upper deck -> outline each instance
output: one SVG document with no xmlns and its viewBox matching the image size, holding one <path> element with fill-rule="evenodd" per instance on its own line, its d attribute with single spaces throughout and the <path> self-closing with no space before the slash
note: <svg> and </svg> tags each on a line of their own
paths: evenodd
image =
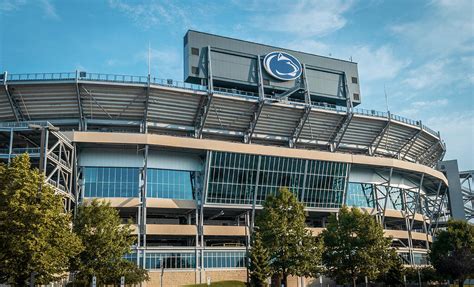
<svg viewBox="0 0 474 287">
<path fill-rule="evenodd" d="M 64 130 L 152 133 L 279 146 L 289 146 L 293 148 L 321 150 L 401 159 L 433 167 L 444 155 L 446 149 L 439 133 L 416 121 L 385 112 L 337 106 L 314 102 L 310 104 L 293 100 L 284 99 L 265 94 L 262 101 L 256 94 L 230 89 L 215 89 L 209 92 L 205 86 L 150 77 L 73 72 L 63 73 L 8 74 L 0 75 L 4 87 L 0 91 L 0 121 L 5 128 L 10 121 L 12 126 L 18 121 L 48 121 Z"/>
</svg>

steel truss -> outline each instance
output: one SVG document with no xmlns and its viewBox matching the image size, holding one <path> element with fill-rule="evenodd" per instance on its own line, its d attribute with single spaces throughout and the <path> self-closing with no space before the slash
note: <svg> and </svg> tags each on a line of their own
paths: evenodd
<svg viewBox="0 0 474 287">
<path fill-rule="evenodd" d="M 449 215 L 448 202 L 448 188 L 440 179 L 435 191 L 424 188 L 426 181 L 425 174 L 420 174 L 416 176 L 420 179 L 415 181 L 407 177 L 403 177 L 412 184 L 412 188 L 401 188 L 393 186 L 392 182 L 394 171 L 392 167 L 384 172 L 376 172 L 377 176 L 385 180 L 379 184 L 368 184 L 362 185 L 362 190 L 368 206 L 374 206 L 376 211 L 376 220 L 385 228 L 386 218 L 386 211 L 389 203 L 394 207 L 399 206 L 401 214 L 405 223 L 406 229 L 408 236 L 408 245 L 399 240 L 402 245 L 409 248 L 410 260 L 408 264 L 415 265 L 413 250 L 414 250 L 413 237 L 413 232 L 416 232 L 415 227 L 415 221 L 420 220 L 416 215 L 421 215 L 422 219 L 422 230 L 426 235 L 426 249 L 429 249 L 429 236 L 435 236 L 440 224 L 445 222 Z"/>
<path fill-rule="evenodd" d="M 65 211 L 70 211 L 76 201 L 75 186 L 73 179 L 74 175 L 75 155 L 75 148 L 69 140 L 55 127 L 47 122 L 21 122 L 13 124 L 0 124 L 0 132 L 9 133 L 9 138 L 8 149 L 0 151 L 0 158 L 5 159 L 9 162 L 12 158 L 25 152 L 27 152 L 32 160 L 32 165 L 38 167 L 40 171 L 44 174 L 46 183 L 54 188 L 56 193 L 62 195 Z"/>
<path fill-rule="evenodd" d="M 470 220 L 474 219 L 474 170 L 469 170 L 471 171 L 463 171 L 459 172 L 460 179 L 461 183 L 461 189 L 463 197 L 464 206 L 466 217 L 466 219 L 470 221 Z"/>
</svg>

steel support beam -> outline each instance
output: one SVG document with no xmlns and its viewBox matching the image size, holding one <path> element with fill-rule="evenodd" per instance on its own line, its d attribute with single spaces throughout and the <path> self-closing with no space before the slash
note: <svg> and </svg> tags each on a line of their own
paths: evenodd
<svg viewBox="0 0 474 287">
<path fill-rule="evenodd" d="M 260 55 L 257 55 L 257 68 L 258 86 L 258 92 L 259 100 L 262 101 L 264 100 L 264 89 L 263 76 L 262 63 Z"/>
<path fill-rule="evenodd" d="M 262 111 L 265 104 L 265 101 L 263 100 L 261 101 L 259 101 L 256 105 L 255 110 L 253 114 L 252 119 L 250 122 L 250 124 L 246 134 L 244 136 L 244 142 L 247 143 L 251 143 L 251 140 L 260 116 Z"/>
<path fill-rule="evenodd" d="M 207 72 L 208 90 L 206 95 L 202 98 L 195 117 L 195 124 L 194 122 L 195 130 L 195 135 L 194 133 L 195 138 L 202 138 L 202 133 L 211 107 L 213 95 L 213 78 L 212 73 L 211 52 L 211 48 L 209 45 L 207 48 Z"/>
<path fill-rule="evenodd" d="M 147 230 L 146 226 L 147 212 L 147 177 L 148 163 L 149 145 L 145 145 L 143 149 L 143 165 L 141 169 L 140 174 L 141 185 L 139 197 L 140 201 L 139 216 L 139 242 L 138 247 L 142 249 L 143 261 L 142 263 L 145 267 L 146 240 Z"/>
<path fill-rule="evenodd" d="M 306 67 L 304 63 L 303 66 L 303 71 L 301 77 L 301 81 L 303 85 L 304 91 L 305 103 L 306 105 L 304 111 L 301 116 L 296 127 L 295 128 L 290 138 L 289 145 L 290 147 L 294 147 L 298 140 L 304 127 L 304 126 L 308 119 L 311 111 L 311 100 L 309 90 L 309 88 L 306 75 Z"/>
<path fill-rule="evenodd" d="M 345 72 L 343 74 L 344 85 L 343 83 L 343 91 L 346 98 L 347 104 L 346 102 L 347 108 L 348 110 L 352 110 L 353 106 L 353 104 L 351 96 L 349 92 L 349 90 L 347 80 L 347 76 Z"/>
<path fill-rule="evenodd" d="M 80 131 L 84 130 L 85 126 L 84 125 L 85 119 L 82 106 L 80 91 L 79 82 L 79 72 L 80 71 L 76 70 L 75 80 L 76 96 L 77 103 L 79 116 L 79 129 Z"/>
<path fill-rule="evenodd" d="M 421 154 L 416 157 L 415 162 L 419 162 L 422 163 L 425 159 L 430 157 L 437 149 L 441 142 L 437 141 L 429 147 Z"/>
<path fill-rule="evenodd" d="M 303 70 L 302 77 L 301 75 L 304 88 L 304 94 L 305 104 L 312 106 L 312 102 L 310 94 L 310 88 L 307 79 L 306 65 L 304 63 L 302 66 Z"/>
<path fill-rule="evenodd" d="M 392 177 L 393 173 L 393 168 L 390 168 L 389 175 L 387 182 L 386 181 L 387 186 L 385 192 L 385 198 L 383 210 L 381 221 L 383 227 L 385 220 L 386 209 L 388 200 L 391 199 L 390 194 L 392 189 L 391 184 Z"/>
<path fill-rule="evenodd" d="M 149 74 L 147 78 L 147 84 L 145 92 L 145 108 L 144 112 L 142 132 L 144 133 L 148 133 L 148 123 L 149 105 L 150 91 L 151 79 L 151 75 Z"/>
<path fill-rule="evenodd" d="M 311 106 L 309 105 L 307 105 L 304 110 L 293 132 L 291 138 L 290 136 L 289 145 L 291 147 L 295 147 L 296 143 L 297 143 L 305 124 L 307 121 L 309 117 L 311 110 Z"/>
<path fill-rule="evenodd" d="M 8 152 L 9 150 L 8 157 L 8 164 L 10 164 L 13 151 L 13 147 L 14 133 L 14 129 L 12 128 L 10 128 L 9 146 Z"/>
<path fill-rule="evenodd" d="M 285 99 L 289 97 L 295 93 L 298 92 L 303 89 L 301 86 L 297 85 L 298 86 L 293 87 L 290 89 L 280 94 L 275 95 L 274 97 L 278 100 Z"/>
<path fill-rule="evenodd" d="M 7 81 L 8 73 L 6 72 L 4 72 L 3 79 L 3 84 L 6 95 L 13 113 L 16 121 L 18 122 L 24 120 L 24 116 L 22 115 L 21 110 L 16 103 L 11 94 L 8 87 Z"/>
<path fill-rule="evenodd" d="M 399 156 L 399 159 L 405 159 L 405 158 L 413 146 L 416 141 L 420 136 L 423 130 L 421 123 L 420 124 L 420 130 L 419 130 L 410 137 L 407 142 L 405 142 L 399 150 L 398 152 Z M 401 155 L 402 151 L 406 148 L 404 147 L 407 147 L 403 155 L 402 157 Z"/>
<path fill-rule="evenodd" d="M 259 183 L 259 179 L 261 164 L 261 156 L 258 156 L 257 170 L 256 179 L 256 183 L 253 196 L 252 207 L 251 226 L 251 234 L 253 233 L 255 224 L 255 215 L 256 203 L 258 191 Z"/>
<path fill-rule="evenodd" d="M 97 106 L 111 119 L 113 119 L 113 117 L 106 111 L 104 107 L 103 108 L 101 104 L 100 106 L 100 104 L 95 98 L 92 94 L 92 93 L 87 90 L 83 85 L 82 88 L 89 96 L 92 102 L 93 100 Z M 91 116 L 92 118 L 92 113 Z"/>
<path fill-rule="evenodd" d="M 353 114 L 352 109 L 348 109 L 347 113 L 334 132 L 334 133 L 330 141 L 329 140 L 330 149 L 332 152 L 336 151 L 339 147 L 344 135 L 346 132 L 348 128 L 353 117 Z"/>
<path fill-rule="evenodd" d="M 261 113 L 265 104 L 264 94 L 263 73 L 262 69 L 261 58 L 259 54 L 257 57 L 257 66 L 258 86 L 258 90 L 259 100 L 255 107 L 249 126 L 245 135 L 244 136 L 244 143 L 251 143 L 251 140 L 256 126 Z"/>
<path fill-rule="evenodd" d="M 380 131 L 379 135 L 375 138 L 373 142 L 369 147 L 368 152 L 369 150 L 369 155 L 374 155 L 376 152 L 381 143 L 383 138 L 388 131 L 389 131 L 391 122 L 390 112 L 388 112 L 388 119 L 386 124 L 382 130 Z"/>
</svg>

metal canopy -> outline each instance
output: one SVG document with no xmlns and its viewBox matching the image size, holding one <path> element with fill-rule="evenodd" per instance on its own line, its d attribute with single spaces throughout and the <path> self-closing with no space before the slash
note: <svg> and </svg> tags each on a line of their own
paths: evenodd
<svg viewBox="0 0 474 287">
<path fill-rule="evenodd" d="M 201 137 L 244 142 L 257 142 L 264 144 L 321 150 L 328 150 L 394 158 L 434 166 L 445 153 L 445 146 L 438 133 L 416 121 L 387 113 L 361 109 L 336 107 L 319 103 L 301 102 L 285 98 L 279 99 L 265 95 L 254 95 L 244 94 L 236 90 L 214 90 L 211 98 L 206 87 L 181 83 L 169 80 L 165 81 L 143 77 L 91 74 L 86 77 L 80 78 L 78 73 L 68 73 L 58 78 L 35 74 L 35 79 L 18 75 L 8 75 L 4 84 L 10 92 L 10 96 L 26 121 L 47 120 L 64 129 L 89 129 L 128 130 L 132 127 L 137 127 L 137 132 L 146 132 L 141 126 L 150 127 L 149 132 L 162 133 L 181 136 L 196 136 L 196 130 Z M 0 94 L 0 122 L 16 122 L 16 117 L 10 105 L 6 89 L 1 89 Z"/>
</svg>

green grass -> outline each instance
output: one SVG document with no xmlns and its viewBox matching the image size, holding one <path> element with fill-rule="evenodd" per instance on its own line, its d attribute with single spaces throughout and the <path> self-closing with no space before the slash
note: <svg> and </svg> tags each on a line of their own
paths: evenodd
<svg viewBox="0 0 474 287">
<path fill-rule="evenodd" d="M 213 287 L 245 287 L 246 285 L 246 283 L 239 281 L 221 281 L 217 282 L 212 282 L 210 286 Z M 189 285 L 185 285 L 188 287 L 206 287 L 208 286 L 207 283 L 203 283 L 205 284 L 199 284 Z"/>
</svg>

